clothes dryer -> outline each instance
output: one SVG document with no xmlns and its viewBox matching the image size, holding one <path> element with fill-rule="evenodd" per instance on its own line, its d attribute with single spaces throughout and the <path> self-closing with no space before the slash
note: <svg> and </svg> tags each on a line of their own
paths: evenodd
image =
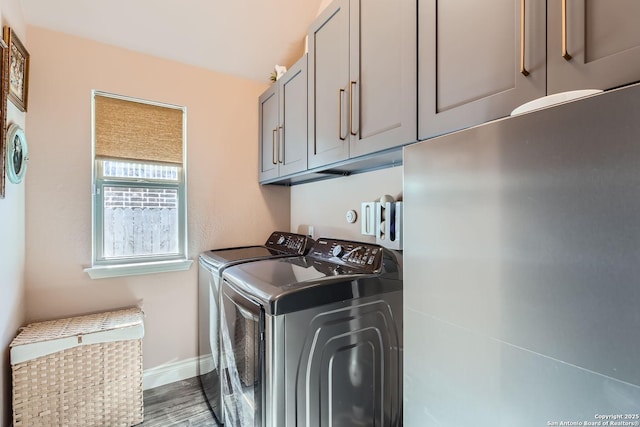
<svg viewBox="0 0 640 427">
<path fill-rule="evenodd" d="M 205 396 L 217 420 L 221 423 L 224 418 L 222 412 L 221 396 L 219 338 L 219 305 L 221 276 L 226 268 L 239 264 L 259 260 L 297 256 L 306 254 L 313 244 L 313 240 L 307 236 L 292 233 L 276 231 L 269 236 L 264 245 L 225 248 L 210 250 L 202 253 L 199 257 L 198 288 L 199 322 L 199 375 Z"/>
<path fill-rule="evenodd" d="M 399 427 L 402 422 L 402 254 L 371 244 L 323 238 L 317 240 L 307 256 L 260 261 L 234 266 L 224 270 L 221 291 L 221 325 L 223 401 L 226 424 L 238 427 L 277 427 L 366 426 Z"/>
</svg>

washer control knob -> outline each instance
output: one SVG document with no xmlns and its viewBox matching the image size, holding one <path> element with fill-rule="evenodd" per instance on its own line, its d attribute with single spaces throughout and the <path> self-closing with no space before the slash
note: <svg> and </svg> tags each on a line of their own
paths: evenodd
<svg viewBox="0 0 640 427">
<path fill-rule="evenodd" d="M 343 256 L 344 251 L 343 247 L 340 245 L 336 245 L 333 249 L 332 251 L 332 255 L 335 257 L 340 257 L 342 254 Z"/>
<path fill-rule="evenodd" d="M 278 240 L 277 239 L 277 244 L 280 245 L 282 245 L 285 241 L 286 240 L 284 236 L 280 236 Z"/>
</svg>

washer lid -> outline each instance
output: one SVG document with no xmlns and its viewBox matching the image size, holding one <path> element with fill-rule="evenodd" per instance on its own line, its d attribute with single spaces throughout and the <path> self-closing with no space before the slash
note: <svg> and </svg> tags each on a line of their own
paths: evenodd
<svg viewBox="0 0 640 427">
<path fill-rule="evenodd" d="M 227 248 L 225 249 L 211 250 L 204 252 L 200 255 L 201 259 L 215 270 L 240 262 L 264 259 L 276 256 L 282 256 L 282 253 L 273 249 L 269 249 L 263 246 L 249 246 L 245 247 Z"/>
<path fill-rule="evenodd" d="M 258 245 L 215 249 L 203 252 L 200 257 L 201 260 L 210 266 L 212 270 L 219 270 L 224 267 L 242 262 L 286 256 L 296 256 L 306 254 L 312 245 L 314 241 L 306 236 L 287 232 L 275 231 L 269 237 L 264 245 Z"/>
<path fill-rule="evenodd" d="M 284 258 L 260 261 L 238 265 L 225 269 L 223 275 L 224 279 L 223 288 L 228 287 L 263 306 L 267 314 L 278 315 L 339 301 L 343 301 L 402 289 L 402 280 L 398 270 L 377 273 L 365 272 L 361 268 L 351 267 L 307 256 L 307 257 Z"/>
</svg>

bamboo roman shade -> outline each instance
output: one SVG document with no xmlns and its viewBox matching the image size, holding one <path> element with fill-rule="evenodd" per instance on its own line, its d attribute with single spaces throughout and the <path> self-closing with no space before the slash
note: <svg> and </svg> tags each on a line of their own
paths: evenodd
<svg viewBox="0 0 640 427">
<path fill-rule="evenodd" d="M 167 107 L 96 94 L 94 99 L 95 107 L 95 152 L 96 158 L 115 158 L 133 160 L 179 164 L 183 164 L 183 109 Z"/>
</svg>

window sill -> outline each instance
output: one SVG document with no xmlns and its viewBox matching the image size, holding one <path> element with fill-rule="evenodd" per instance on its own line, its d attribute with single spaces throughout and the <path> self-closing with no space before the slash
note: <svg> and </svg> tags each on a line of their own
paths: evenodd
<svg viewBox="0 0 640 427">
<path fill-rule="evenodd" d="M 117 277 L 136 275 L 143 275 L 157 273 L 181 271 L 189 270 L 194 260 L 183 260 L 161 261 L 103 266 L 96 266 L 83 269 L 92 279 L 99 279 Z"/>
</svg>

